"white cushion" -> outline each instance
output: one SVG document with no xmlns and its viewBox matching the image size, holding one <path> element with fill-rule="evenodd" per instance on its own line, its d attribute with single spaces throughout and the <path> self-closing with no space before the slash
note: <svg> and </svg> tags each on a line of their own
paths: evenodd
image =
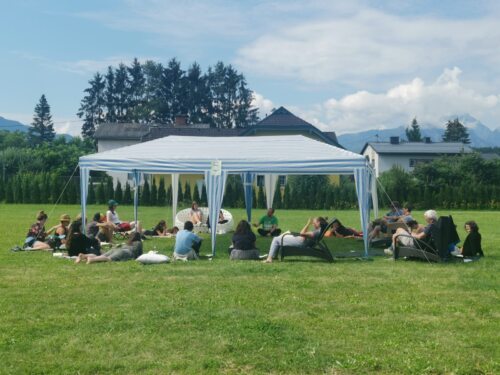
<svg viewBox="0 0 500 375">
<path fill-rule="evenodd" d="M 143 254 L 135 260 L 143 264 L 153 264 L 168 263 L 171 259 L 167 256 L 162 254 L 158 254 L 152 251 L 148 252 L 150 253 L 144 254 Z"/>
</svg>

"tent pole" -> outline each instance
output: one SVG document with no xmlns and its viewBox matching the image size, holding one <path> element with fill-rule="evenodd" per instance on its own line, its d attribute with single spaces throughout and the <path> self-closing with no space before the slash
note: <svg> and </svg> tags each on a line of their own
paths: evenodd
<svg viewBox="0 0 500 375">
<path fill-rule="evenodd" d="M 172 173 L 171 176 L 171 180 L 172 180 L 171 184 L 172 196 L 172 226 L 175 226 L 177 210 L 178 200 L 178 192 L 179 178 L 179 174 L 177 173 Z M 184 228 L 180 228 L 178 229 L 182 229 Z"/>
<path fill-rule="evenodd" d="M 139 194 L 140 176 L 138 171 L 134 169 L 133 173 L 134 179 L 134 223 L 135 221 L 134 231 L 137 231 L 138 215 Z"/>
<path fill-rule="evenodd" d="M 82 231 L 86 230 L 85 229 L 86 223 L 86 206 L 88 190 L 89 176 L 89 172 L 88 168 L 84 168 L 80 167 L 80 185 L 81 207 L 81 213 L 82 227 Z"/>
</svg>

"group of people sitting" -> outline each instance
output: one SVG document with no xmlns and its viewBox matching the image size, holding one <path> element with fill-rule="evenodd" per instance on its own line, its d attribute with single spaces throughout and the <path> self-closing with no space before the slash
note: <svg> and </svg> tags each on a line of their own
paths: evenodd
<svg viewBox="0 0 500 375">
<path fill-rule="evenodd" d="M 369 229 L 369 240 L 373 242 L 381 238 L 391 237 L 391 245 L 383 251 L 388 255 L 393 255 L 395 250 L 396 246 L 401 245 L 407 247 L 419 247 L 419 240 L 431 244 L 433 240 L 432 236 L 438 221 L 438 213 L 434 210 L 428 210 L 424 212 L 424 217 L 425 225 L 419 223 L 412 217 L 412 207 L 409 203 L 401 207 L 399 202 L 395 201 L 391 205 L 391 209 L 387 214 L 371 223 Z M 478 225 L 475 221 L 467 221 L 464 226 L 467 236 L 462 247 L 457 247 L 458 243 L 450 243 L 448 249 L 450 254 L 454 256 L 472 257 L 479 256 L 484 256 L 481 244 L 481 236 Z M 389 231 L 392 225 L 397 228 L 393 231 Z"/>
</svg>

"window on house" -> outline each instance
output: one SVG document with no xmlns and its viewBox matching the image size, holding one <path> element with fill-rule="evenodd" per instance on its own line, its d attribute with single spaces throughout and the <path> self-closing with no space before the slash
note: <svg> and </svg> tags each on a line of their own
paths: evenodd
<svg viewBox="0 0 500 375">
<path fill-rule="evenodd" d="M 418 164 L 427 163 L 431 162 L 433 160 L 429 159 L 410 159 L 409 162 L 409 167 L 412 168 L 416 167 Z"/>
</svg>

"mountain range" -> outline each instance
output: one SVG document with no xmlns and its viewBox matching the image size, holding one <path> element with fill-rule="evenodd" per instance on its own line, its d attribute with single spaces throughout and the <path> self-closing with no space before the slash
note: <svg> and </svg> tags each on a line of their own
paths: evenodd
<svg viewBox="0 0 500 375">
<path fill-rule="evenodd" d="M 362 132 L 342 134 L 338 136 L 338 140 L 341 145 L 347 149 L 356 152 L 360 152 L 366 142 L 387 142 L 391 136 L 398 136 L 402 139 L 406 139 L 405 130 L 407 126 L 400 126 L 395 128 L 361 131 Z M 439 123 L 445 123 L 449 119 L 453 119 L 458 118 L 468 129 L 472 147 L 500 147 L 500 129 L 492 130 L 474 117 L 468 114 L 458 115 L 449 118 L 445 118 Z M 444 132 L 444 128 L 436 126 L 435 124 L 421 124 L 422 137 L 431 137 L 432 141 L 436 142 L 440 141 Z M 26 132 L 29 127 L 17 121 L 4 118 L 0 116 L 0 130 L 17 131 Z M 64 134 L 65 138 L 71 138 L 71 136 Z"/>
<path fill-rule="evenodd" d="M 354 133 L 343 134 L 338 136 L 338 140 L 341 145 L 347 149 L 359 153 L 367 142 L 388 142 L 391 136 L 398 136 L 402 139 L 406 139 L 405 131 L 407 126 L 399 126 L 399 127 L 377 130 L 370 130 Z M 441 119 L 440 123 L 444 124 L 450 119 L 458 118 L 468 129 L 472 147 L 500 147 L 500 129 L 492 130 L 488 127 L 472 116 L 468 114 L 464 114 Z M 434 125 L 436 124 L 420 124 L 421 128 L 422 137 L 430 137 L 432 141 L 437 142 L 441 141 L 445 128 Z"/>
</svg>

